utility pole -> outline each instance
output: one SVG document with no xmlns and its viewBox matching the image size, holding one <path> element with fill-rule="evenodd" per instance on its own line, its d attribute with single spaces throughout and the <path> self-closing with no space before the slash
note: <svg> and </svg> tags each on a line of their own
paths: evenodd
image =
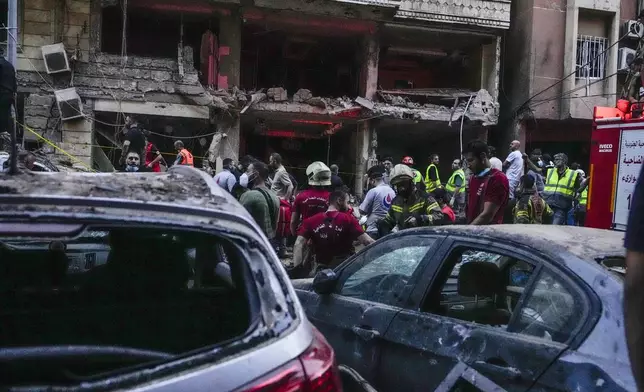
<svg viewBox="0 0 644 392">
<path fill-rule="evenodd" d="M 7 60 L 14 66 L 14 72 L 17 65 L 17 57 L 18 33 L 17 24 L 18 0 L 8 0 L 8 6 L 7 25 L 5 26 L 7 30 Z M 16 122 L 17 113 L 15 95 L 14 95 L 12 112 L 11 131 L 11 140 L 10 173 L 15 175 L 18 171 L 17 164 L 18 155 Z"/>
<path fill-rule="evenodd" d="M 17 65 L 17 38 L 18 33 L 17 28 L 18 0 L 9 0 L 8 3 L 7 32 L 7 59 L 15 68 Z"/>
</svg>

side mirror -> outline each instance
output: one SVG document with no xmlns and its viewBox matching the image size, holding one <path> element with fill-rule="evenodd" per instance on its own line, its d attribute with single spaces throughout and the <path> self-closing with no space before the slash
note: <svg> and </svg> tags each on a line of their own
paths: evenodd
<svg viewBox="0 0 644 392">
<path fill-rule="evenodd" d="M 316 273 L 313 282 L 313 289 L 317 294 L 324 295 L 332 293 L 338 278 L 337 274 L 331 269 L 325 269 Z"/>
</svg>

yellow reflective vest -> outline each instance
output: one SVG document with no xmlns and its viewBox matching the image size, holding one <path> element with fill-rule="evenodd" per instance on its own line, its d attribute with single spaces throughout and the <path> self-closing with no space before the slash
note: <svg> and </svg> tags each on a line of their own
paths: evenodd
<svg viewBox="0 0 644 392">
<path fill-rule="evenodd" d="M 449 193 L 454 193 L 456 189 L 456 186 L 455 181 L 457 177 L 460 177 L 462 181 L 461 186 L 459 190 L 459 193 L 464 193 L 465 191 L 465 174 L 463 169 L 459 169 L 454 171 L 450 178 L 445 186 L 446 191 L 451 192 Z"/>
<path fill-rule="evenodd" d="M 588 187 L 588 185 L 582 192 L 580 196 L 579 203 L 580 205 L 585 206 L 587 205 Z"/>
<path fill-rule="evenodd" d="M 421 172 L 415 169 L 411 168 L 413 173 L 414 173 L 413 183 L 416 184 L 422 182 L 423 182 L 423 178 Z"/>
<path fill-rule="evenodd" d="M 435 164 L 431 164 L 427 167 L 426 171 L 425 180 L 426 190 L 427 192 L 431 192 L 435 190 L 436 189 L 441 187 L 441 183 L 437 166 Z M 436 171 L 436 175 L 437 177 L 435 181 L 432 181 L 429 174 L 433 167 Z"/>
<path fill-rule="evenodd" d="M 577 171 L 567 168 L 563 175 L 560 178 L 557 168 L 552 168 L 547 171 L 547 174 L 545 180 L 543 196 L 544 196 L 545 200 L 551 207 L 565 209 L 571 207 L 575 192 L 574 186 L 578 175 Z"/>
</svg>

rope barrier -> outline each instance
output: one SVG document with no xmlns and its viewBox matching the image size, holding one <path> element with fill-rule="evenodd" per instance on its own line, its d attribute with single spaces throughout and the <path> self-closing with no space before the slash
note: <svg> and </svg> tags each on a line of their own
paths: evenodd
<svg viewBox="0 0 644 392">
<path fill-rule="evenodd" d="M 40 140 L 62 153 L 74 161 L 80 164 L 87 169 L 93 172 L 97 172 L 97 171 L 89 167 L 81 160 L 77 158 L 57 145 L 52 141 L 44 137 L 34 130 L 19 122 L 15 121 L 16 124 L 21 126 L 24 129 L 33 134 Z M 75 143 L 73 144 L 92 148 L 94 147 L 111 150 L 121 150 L 121 147 L 100 145 L 92 143 Z M 308 167 L 290 166 L 285 165 L 284 167 L 291 170 L 305 171 Z M 161 155 L 177 157 L 177 153 L 165 152 L 160 151 Z M 355 172 L 345 172 L 341 171 L 338 173 L 351 176 L 356 176 Z M 194 155 L 193 158 L 204 159 L 208 158 L 205 156 L 198 156 Z"/>
<path fill-rule="evenodd" d="M 87 165 L 81 160 L 77 158 L 71 154 L 55 144 L 55 143 L 44 137 L 32 129 L 14 120 L 17 125 L 19 125 L 24 129 L 35 135 L 39 140 L 41 140 L 50 146 L 64 154 L 66 156 L 92 172 L 96 172 L 97 171 Z"/>
</svg>

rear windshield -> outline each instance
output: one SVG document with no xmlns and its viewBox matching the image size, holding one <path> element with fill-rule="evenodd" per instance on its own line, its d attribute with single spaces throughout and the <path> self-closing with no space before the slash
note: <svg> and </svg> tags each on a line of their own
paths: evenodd
<svg viewBox="0 0 644 392">
<path fill-rule="evenodd" d="M 244 334 L 251 324 L 251 313 L 244 278 L 244 265 L 233 243 L 223 237 L 188 231 L 127 227 L 87 227 L 72 236 L 42 238 L 26 235 L 0 237 L 0 386 L 41 383 L 72 384 L 98 375 L 132 366 L 175 358 L 183 353 L 214 346 Z"/>
</svg>

